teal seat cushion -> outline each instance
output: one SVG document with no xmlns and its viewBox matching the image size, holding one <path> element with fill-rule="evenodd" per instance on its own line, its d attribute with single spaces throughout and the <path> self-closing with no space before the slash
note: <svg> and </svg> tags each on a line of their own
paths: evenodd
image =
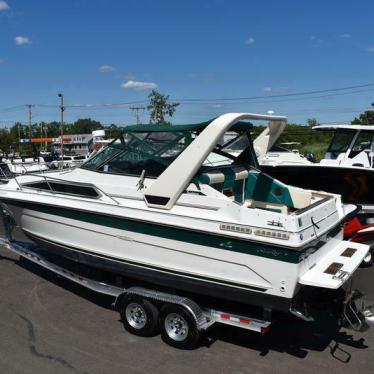
<svg viewBox="0 0 374 374">
<path fill-rule="evenodd" d="M 245 199 L 250 199 L 258 201 L 279 204 L 284 205 L 290 208 L 295 208 L 288 188 L 288 186 L 279 181 L 274 179 L 266 174 L 262 173 L 258 171 L 250 171 L 246 185 L 245 192 Z"/>
</svg>

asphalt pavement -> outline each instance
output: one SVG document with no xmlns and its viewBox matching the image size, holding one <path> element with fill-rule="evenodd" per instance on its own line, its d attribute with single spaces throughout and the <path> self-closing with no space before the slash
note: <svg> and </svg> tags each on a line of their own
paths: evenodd
<svg viewBox="0 0 374 374">
<path fill-rule="evenodd" d="M 0 247 L 0 374 L 89 373 L 179 373 L 239 373 L 374 373 L 374 329 L 360 333 L 338 328 L 333 322 L 328 320 L 321 324 L 310 324 L 293 320 L 272 325 L 271 331 L 265 336 L 230 327 L 215 325 L 209 332 L 198 349 L 190 351 L 181 351 L 165 345 L 158 336 L 153 338 L 142 338 L 131 335 L 123 329 L 118 313 L 111 309 L 112 298 L 101 296 L 41 269 L 25 260 L 20 261 L 17 257 Z M 374 269 L 360 269 L 354 286 L 365 293 L 368 302 L 374 301 Z"/>
</svg>

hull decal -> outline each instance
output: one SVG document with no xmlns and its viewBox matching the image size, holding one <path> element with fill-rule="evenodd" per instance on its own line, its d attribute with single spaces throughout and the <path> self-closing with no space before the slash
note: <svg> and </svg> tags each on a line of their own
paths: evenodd
<svg viewBox="0 0 374 374">
<path fill-rule="evenodd" d="M 245 240 L 227 236 L 218 236 L 218 235 L 189 229 L 163 225 L 159 223 L 141 221 L 77 209 L 75 208 L 64 208 L 52 205 L 33 203 L 12 199 L 1 199 L 1 201 L 25 209 L 93 224 L 148 235 L 179 241 L 183 244 L 183 242 L 210 247 L 246 254 L 263 257 L 295 264 L 301 262 L 304 258 L 304 252 L 316 251 L 320 247 L 326 243 L 322 240 L 314 241 L 301 249 L 295 249 Z"/>
</svg>

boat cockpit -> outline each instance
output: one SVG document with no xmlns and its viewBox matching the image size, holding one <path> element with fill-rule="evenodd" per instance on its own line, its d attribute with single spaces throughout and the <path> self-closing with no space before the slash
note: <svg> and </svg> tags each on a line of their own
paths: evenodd
<svg viewBox="0 0 374 374">
<path fill-rule="evenodd" d="M 189 183 L 195 185 L 199 191 L 202 185 L 208 186 L 241 205 L 288 214 L 304 208 L 321 199 L 321 196 L 317 193 L 289 186 L 260 171 L 250 135 L 252 124 L 241 120 L 231 127 L 229 136 L 222 136 L 191 178 Z M 121 136 L 81 166 L 82 169 L 94 171 L 99 173 L 125 175 L 139 178 L 158 179 L 169 167 L 186 149 L 207 126 L 210 122 L 193 125 L 140 125 L 127 127 Z M 176 178 L 183 178 L 182 172 Z"/>
</svg>

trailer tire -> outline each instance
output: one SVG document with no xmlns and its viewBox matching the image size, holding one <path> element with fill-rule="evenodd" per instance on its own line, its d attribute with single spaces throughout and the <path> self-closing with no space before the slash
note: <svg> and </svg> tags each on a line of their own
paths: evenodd
<svg viewBox="0 0 374 374">
<path fill-rule="evenodd" d="M 143 298 L 138 296 L 131 296 L 125 298 L 120 308 L 120 314 L 125 329 L 129 332 L 135 335 L 146 337 L 154 336 L 158 334 L 159 329 L 158 328 L 159 312 L 155 305 Z"/>
<path fill-rule="evenodd" d="M 196 348 L 197 345 L 200 339 L 200 331 L 198 330 L 196 322 L 194 318 L 186 309 L 181 306 L 172 304 L 167 304 L 160 310 L 159 325 L 160 327 L 162 340 L 167 344 L 175 348 L 188 350 Z"/>
</svg>

